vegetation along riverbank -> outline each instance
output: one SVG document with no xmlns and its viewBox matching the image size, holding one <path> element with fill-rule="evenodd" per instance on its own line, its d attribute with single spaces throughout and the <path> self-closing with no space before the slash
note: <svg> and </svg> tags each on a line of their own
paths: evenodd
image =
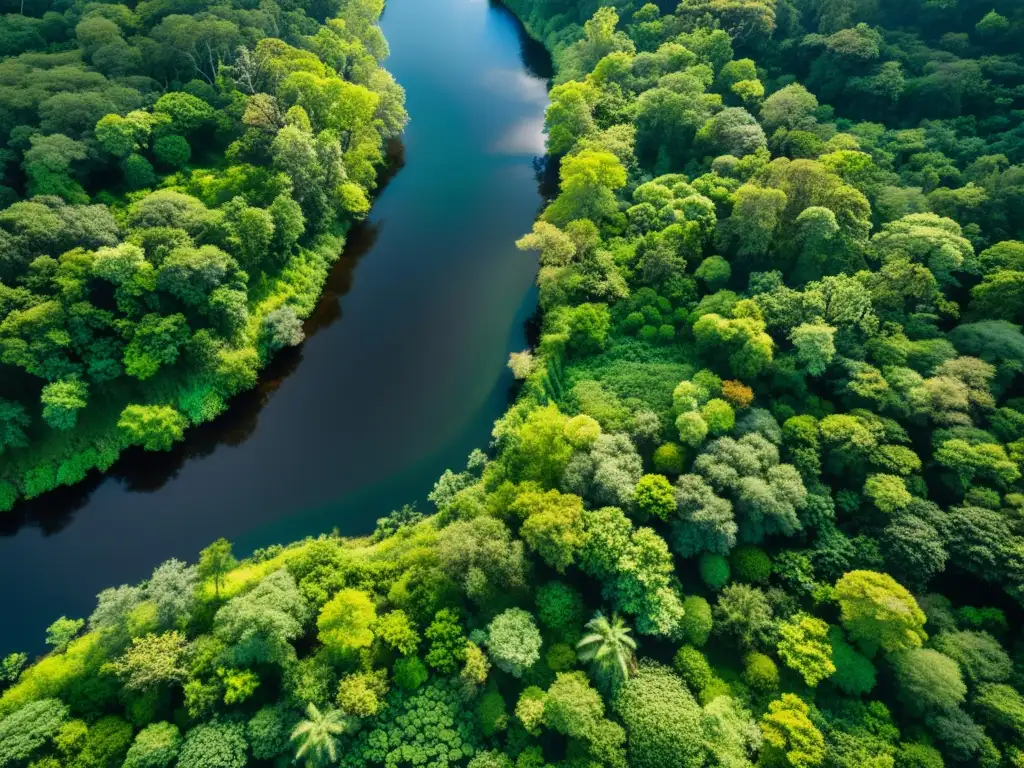
<svg viewBox="0 0 1024 768">
<path fill-rule="evenodd" d="M 540 254 L 538 344 L 509 361 L 522 386 L 518 400 L 495 425 L 492 444 L 440 478 L 429 497 L 436 514 L 399 509 L 361 540 L 327 536 L 259 551 L 238 564 L 225 540 L 207 547 L 196 565 L 167 561 L 142 585 L 105 589 L 89 620 L 61 618 L 48 630 L 53 652 L 28 668 L 17 654 L 3 662 L 9 685 L 0 698 L 0 766 L 119 765 L 193 768 L 286 765 L 631 768 L 923 768 L 1024 766 L 1024 649 L 1020 636 L 1024 583 L 1024 391 L 1024 249 L 1023 6 L 1001 4 L 824 0 L 685 0 L 676 9 L 514 0 L 510 6 L 554 53 L 558 71 L 547 116 L 548 150 L 560 164 L 560 191 L 519 245 Z"/>
<path fill-rule="evenodd" d="M 110 4 L 77 2 L 39 9 L 38 16 L 5 15 L 0 80 L 5 169 L 0 216 L 0 510 L 110 467 L 126 447 L 166 451 L 190 427 L 222 413 L 230 397 L 255 385 L 257 373 L 279 349 L 302 341 L 302 320 L 310 315 L 351 223 L 367 215 L 387 140 L 400 134 L 407 120 L 403 91 L 380 65 L 388 47 L 376 24 L 384 3 L 370 2 L 263 4 L 243 2 Z"/>
</svg>

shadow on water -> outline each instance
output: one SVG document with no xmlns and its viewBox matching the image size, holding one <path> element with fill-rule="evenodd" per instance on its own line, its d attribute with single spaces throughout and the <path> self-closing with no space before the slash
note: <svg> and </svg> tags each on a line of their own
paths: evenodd
<svg viewBox="0 0 1024 768">
<path fill-rule="evenodd" d="M 551 57 L 544 45 L 530 36 L 522 26 L 515 14 L 498 0 L 488 0 L 489 7 L 496 12 L 510 17 L 521 30 L 519 38 L 520 42 L 520 57 L 526 73 L 532 77 L 547 80 L 549 88 L 554 74 L 554 69 Z"/>
</svg>

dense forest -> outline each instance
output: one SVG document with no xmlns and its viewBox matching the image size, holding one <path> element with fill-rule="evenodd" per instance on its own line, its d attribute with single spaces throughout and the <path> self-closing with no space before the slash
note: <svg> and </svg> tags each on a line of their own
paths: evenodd
<svg viewBox="0 0 1024 768">
<path fill-rule="evenodd" d="M 31 2 L 21 13 L 0 16 L 0 206 L 0 511 L 58 486 L 78 483 L 91 469 L 107 470 L 127 446 L 166 450 L 189 426 L 211 420 L 224 410 L 229 397 L 254 385 L 258 371 L 278 350 L 303 340 L 302 320 L 312 312 L 331 265 L 339 257 L 347 227 L 367 214 L 387 141 L 405 126 L 404 92 L 379 64 L 388 51 L 377 24 L 384 0 L 293 2 L 146 0 L 139 3 Z"/>
<path fill-rule="evenodd" d="M 541 255 L 537 344 L 510 359 L 520 396 L 494 429 L 492 444 L 440 478 L 429 497 L 434 515 L 403 507 L 382 520 L 367 539 L 318 538 L 262 550 L 238 563 L 227 540 L 213 543 L 194 565 L 168 560 L 144 584 L 105 589 L 89 619 L 60 618 L 47 630 L 52 652 L 28 668 L 22 653 L 6 657 L 0 709 L 0 766 L 240 768 L 246 765 L 621 768 L 1021 768 L 1024 764 L 1024 385 L 1024 60 L 1024 6 L 936 0 L 687 0 L 671 9 L 510 0 L 511 7 L 554 54 L 559 71 L 547 116 L 549 162 L 559 164 L 560 192 L 518 245 Z"/>
</svg>

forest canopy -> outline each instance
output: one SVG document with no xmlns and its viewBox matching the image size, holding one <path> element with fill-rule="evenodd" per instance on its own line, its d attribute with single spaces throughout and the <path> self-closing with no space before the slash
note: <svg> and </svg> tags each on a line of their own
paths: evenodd
<svg viewBox="0 0 1024 768">
<path fill-rule="evenodd" d="M 308 3 L 244 2 L 34 3 L 22 13 L 0 16 L 0 204 L 0 509 L 109 467 L 128 445 L 164 451 L 190 427 L 218 416 L 231 396 L 254 385 L 257 372 L 279 349 L 302 342 L 302 320 L 310 314 L 349 225 L 367 214 L 387 140 L 400 134 L 407 120 L 403 90 L 379 64 L 389 49 L 376 23 L 384 4 L 373 0 Z"/>
<path fill-rule="evenodd" d="M 1024 763 L 1024 335 L 1024 179 L 1021 3 L 806 0 L 685 0 L 676 7 L 510 0 L 509 5 L 554 54 L 558 70 L 547 115 L 548 159 L 559 172 L 559 191 L 518 245 L 540 256 L 538 343 L 510 358 L 519 396 L 464 467 L 445 471 L 429 495 L 434 515 L 407 506 L 378 521 L 374 534 L 358 541 L 329 535 L 260 550 L 238 563 L 224 539 L 203 550 L 196 566 L 169 560 L 140 585 L 106 589 L 89 619 L 59 618 L 46 634 L 53 651 L 29 667 L 19 653 L 0 662 L 0 767 L 82 765 L 240 768 L 249 765 L 505 768 L 1020 768 Z M 202 231 L 210 213 L 167 189 L 125 205 L 127 222 L 161 222 L 169 210 Z M 125 409 L 122 427 L 157 445 L 185 413 L 167 404 L 161 410 Z M 336 112 L 310 95 L 299 120 L 289 105 L 268 150 Z M 71 379 L 40 400 L 57 422 L 84 396 Z M 280 106 L 312 86 L 322 55 L 302 57 L 301 76 L 272 96 Z M 145 333 L 185 337 L 191 327 L 184 297 L 180 321 L 157 313 Z M 144 239 L 140 259 L 95 257 L 106 275 L 149 261 Z M 169 247 L 159 262 L 184 275 L 192 264 Z M 208 252 L 228 281 L 248 269 Z M 114 289 L 114 302 L 140 300 L 127 280 Z M 186 297 L 205 283 L 192 278 L 172 283 Z"/>
</svg>

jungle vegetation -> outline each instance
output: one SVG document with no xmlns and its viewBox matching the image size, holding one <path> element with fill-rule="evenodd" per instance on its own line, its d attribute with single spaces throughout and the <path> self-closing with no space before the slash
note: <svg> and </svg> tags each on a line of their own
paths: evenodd
<svg viewBox="0 0 1024 768">
<path fill-rule="evenodd" d="M 259 551 L 238 563 L 223 539 L 203 551 L 196 565 L 169 560 L 144 584 L 105 589 L 89 619 L 60 618 L 47 633 L 52 652 L 29 667 L 18 653 L 2 662 L 8 685 L 0 698 L 0 765 L 237 768 L 246 765 L 621 768 L 1020 768 L 1024 763 L 1024 506 L 1023 167 L 1020 3 L 811 0 L 686 0 L 675 9 L 511 0 L 510 6 L 554 53 L 559 72 L 547 117 L 550 159 L 560 164 L 560 191 L 519 245 L 540 254 L 540 330 L 536 345 L 509 360 L 522 388 L 487 447 L 439 479 L 429 497 L 434 515 L 406 507 L 384 518 L 365 540 L 326 536 Z"/>
<path fill-rule="evenodd" d="M 254 385 L 258 370 L 280 349 L 303 340 L 302 320 L 311 313 L 332 263 L 340 256 L 347 227 L 367 214 L 386 142 L 405 126 L 404 92 L 379 64 L 388 50 L 377 24 L 383 0 L 287 2 L 152 0 L 129 4 L 76 1 L 32 3 L 22 12 L 0 16 L 0 271 L 0 511 L 60 485 L 75 484 L 92 469 L 107 470 L 126 446 L 165 451 L 190 427 L 221 414 L 231 396 Z"/>
</svg>

